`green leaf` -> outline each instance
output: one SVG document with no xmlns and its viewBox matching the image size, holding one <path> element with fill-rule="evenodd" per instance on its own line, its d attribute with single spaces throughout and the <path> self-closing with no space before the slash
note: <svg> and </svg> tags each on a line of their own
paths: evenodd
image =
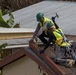
<svg viewBox="0 0 76 75">
<path fill-rule="evenodd" d="M 0 27 L 4 27 L 9 28 L 11 27 L 4 21 L 0 20 Z"/>
<path fill-rule="evenodd" d="M 14 25 L 14 20 L 10 19 L 8 21 L 7 19 L 7 24 L 12 27 L 13 23 Z"/>
<path fill-rule="evenodd" d="M 2 12 L 0 8 L 0 27 L 4 27 L 9 28 L 11 27 L 6 23 L 2 17 Z"/>
<path fill-rule="evenodd" d="M 0 50 L 1 50 L 7 46 L 9 44 L 5 43 L 1 45 L 0 46 Z"/>
<path fill-rule="evenodd" d="M 2 12 L 0 8 L 0 20 L 4 21 L 4 19 L 2 17 Z"/>
<path fill-rule="evenodd" d="M 10 16 L 9 20 L 7 20 L 8 25 L 12 27 L 12 26 L 14 23 L 14 17 L 11 12 L 9 12 L 9 16 Z"/>
<path fill-rule="evenodd" d="M 18 24 L 15 24 L 13 28 L 20 28 L 20 24 L 16 23 Z"/>
<path fill-rule="evenodd" d="M 10 11 L 9 14 L 10 18 L 14 19 L 14 17 Z"/>
<path fill-rule="evenodd" d="M 13 27 L 14 28 L 20 28 L 20 24 L 18 24 L 18 23 L 14 25 L 14 17 L 10 11 L 9 14 L 10 18 L 6 21 L 2 18 L 2 12 L 0 8 L 0 27 L 4 27 L 9 28 Z"/>
</svg>

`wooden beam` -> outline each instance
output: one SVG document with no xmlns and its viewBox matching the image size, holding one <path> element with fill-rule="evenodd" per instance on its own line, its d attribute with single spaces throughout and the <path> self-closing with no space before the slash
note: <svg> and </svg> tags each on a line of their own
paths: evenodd
<svg viewBox="0 0 76 75">
<path fill-rule="evenodd" d="M 55 73 L 57 73 L 57 75 L 74 75 L 72 73 L 66 74 L 66 72 L 62 70 L 59 66 L 52 61 L 52 59 L 50 59 L 50 57 L 45 54 L 46 53 L 40 54 L 39 51 L 40 49 L 37 44 L 33 42 L 29 42 L 29 47 L 33 49 L 42 59 L 46 62 Z"/>
<path fill-rule="evenodd" d="M 40 66 L 41 66 L 42 69 L 49 75 L 58 75 L 55 73 L 45 65 L 39 60 L 38 59 L 38 58 L 29 52 L 25 49 L 25 54 L 31 58 L 33 60 Z"/>
<path fill-rule="evenodd" d="M 23 33 L 0 33 L 0 40 L 4 40 L 11 39 L 16 39 L 27 38 L 31 38 L 33 34 L 32 32 L 27 32 Z"/>
<path fill-rule="evenodd" d="M 27 56 L 25 54 L 25 50 L 23 49 L 22 49 L 18 50 L 18 51 L 14 53 L 9 55 L 1 60 L 0 61 L 0 68 L 1 68 L 9 64 L 10 63 L 11 63 L 16 60 L 24 56 Z"/>
<path fill-rule="evenodd" d="M 44 62 L 39 61 L 42 59 L 39 60 L 36 56 L 35 57 L 33 52 L 33 54 L 26 49 L 28 48 L 19 48 L 21 49 L 16 52 L 8 56 L 1 60 L 0 61 L 0 68 L 1 68 L 13 62 L 22 57 L 27 55 L 28 56 L 33 60 L 40 66 L 41 66 L 42 69 L 49 75 L 56 75 L 56 74 L 52 72 L 52 70 L 48 68 L 45 64 L 42 63 Z"/>
<path fill-rule="evenodd" d="M 15 39 L 24 38 L 31 38 L 33 34 L 34 30 L 35 29 L 25 28 L 0 28 L 0 40 Z"/>
<path fill-rule="evenodd" d="M 27 38 L 31 38 L 32 37 L 35 30 L 36 29 L 26 28 L 0 28 L 0 40 L 4 40 L 13 39 L 18 39 Z M 68 39 L 73 40 L 74 40 L 75 43 L 76 41 L 76 35 L 73 35 L 65 34 Z"/>
</svg>

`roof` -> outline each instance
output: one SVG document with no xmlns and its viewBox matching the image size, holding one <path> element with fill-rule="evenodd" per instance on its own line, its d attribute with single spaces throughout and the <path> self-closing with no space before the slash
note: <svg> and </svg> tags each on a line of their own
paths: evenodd
<svg viewBox="0 0 76 75">
<path fill-rule="evenodd" d="M 38 3 L 22 9 L 17 11 L 13 12 L 15 19 L 15 21 L 18 23 L 19 22 L 21 26 L 19 27 L 24 28 L 30 28 L 35 29 L 36 27 L 36 23 L 37 25 L 36 19 L 35 17 L 38 12 L 42 12 L 46 15 L 44 16 L 47 16 L 49 19 L 50 17 L 55 15 L 55 13 L 58 13 L 60 17 L 60 18 L 56 20 L 58 24 L 63 30 L 65 33 L 66 34 L 75 34 L 76 30 L 75 31 L 76 27 L 74 24 L 75 24 L 75 19 L 76 19 L 75 17 L 76 11 L 74 11 L 76 8 L 76 3 L 72 2 L 66 2 L 58 1 L 60 2 L 56 1 L 43 1 L 39 3 Z M 45 66 L 44 65 L 40 60 L 42 59 L 38 60 L 39 55 L 38 57 L 34 56 L 36 55 L 29 52 L 27 51 L 31 49 L 24 49 L 20 50 L 21 52 L 20 52 L 19 52 L 18 56 L 19 55 L 18 57 L 16 56 L 18 58 L 14 58 L 12 57 L 16 55 L 13 55 L 12 55 L 6 58 L 0 62 L 0 66 L 1 64 L 0 68 L 1 66 L 2 67 L 10 63 L 23 56 L 27 55 L 31 58 L 37 63 L 41 66 L 42 64 L 42 67 L 48 74 L 49 75 L 52 73 L 52 75 L 58 75 L 54 73 L 62 74 L 62 73 L 65 74 L 65 72 L 59 69 L 60 70 L 55 70 L 55 73 L 50 70 L 49 67 Z M 10 42 L 10 40 L 5 40 L 8 41 L 10 43 L 21 43 L 25 42 L 25 39 L 18 39 L 14 40 L 13 38 L 14 42 Z M 74 68 L 68 70 L 67 71 L 71 70 L 71 72 L 70 72 L 71 74 L 74 69 L 76 72 L 76 69 Z M 8 16 L 6 15 L 3 17 L 6 19 L 8 19 Z M 3 62 L 8 59 L 9 61 L 8 60 L 6 64 L 6 61 L 4 64 Z M 58 67 L 56 65 L 56 68 L 54 67 L 53 69 L 56 69 Z M 39 56 L 44 58 L 43 55 L 41 55 Z M 22 51 L 22 53 L 20 56 L 20 54 Z M 51 64 L 50 66 L 52 66 Z M 59 71 L 60 73 L 58 73 Z M 67 28 L 68 27 L 70 28 Z M 46 57 L 47 59 L 47 56 Z M 14 59 L 11 59 L 12 58 Z"/>
<path fill-rule="evenodd" d="M 60 65 L 54 62 L 54 59 L 59 52 L 60 49 L 57 47 L 56 46 L 56 51 L 55 51 L 49 46 L 43 54 L 41 54 L 40 55 L 39 50 L 43 49 L 44 46 L 43 46 L 39 44 L 37 45 L 36 43 L 30 42 L 29 44 L 30 48 L 38 54 L 42 59 L 42 60 L 46 62 L 51 69 L 53 74 L 54 71 L 55 74 L 53 75 L 76 75 L 76 64 L 75 64 L 70 68 L 65 67 L 64 65 Z M 70 59 L 70 57 L 68 56 L 63 58 L 67 59 L 66 58 Z M 73 45 L 76 46 L 76 42 L 74 42 Z M 76 51 L 75 52 L 76 54 Z M 47 72 L 46 71 L 46 73 L 47 73 Z M 48 75 L 49 75 L 49 74 L 48 73 Z"/>
<path fill-rule="evenodd" d="M 41 66 L 44 71 L 49 75 L 55 75 L 55 73 L 53 73 L 49 66 L 37 55 L 34 51 L 31 51 L 33 50 L 28 47 L 22 48 L 22 46 L 19 50 L 14 53 L 13 53 L 10 55 L 6 57 L 2 60 L 0 60 L 0 68 L 4 68 L 2 67 L 6 66 L 11 63 L 27 55 L 28 56 L 33 60 L 40 66 Z M 6 61 L 6 62 L 5 63 L 5 61 Z"/>
<path fill-rule="evenodd" d="M 75 19 L 76 21 L 76 10 L 75 12 L 76 6 L 76 2 L 72 2 L 60 1 L 51 1 L 47 0 L 49 1 L 43 1 L 30 6 L 24 8 L 16 11 L 14 12 L 13 13 L 15 19 L 15 23 L 20 23 L 20 27 L 23 28 L 30 28 L 35 29 L 37 25 L 36 16 L 37 13 L 40 12 L 44 13 L 45 15 L 45 17 L 52 18 L 50 17 L 55 16 L 55 13 L 58 13 L 59 17 L 60 18 L 56 19 L 57 24 L 62 28 L 65 34 L 69 34 L 70 35 L 71 34 L 76 35 L 76 24 L 75 26 L 76 22 Z M 25 39 L 20 39 L 22 40 L 17 39 L 14 41 L 13 39 L 9 40 L 14 42 L 9 42 L 9 44 L 17 43 L 17 44 L 21 42 L 21 43 L 25 43 L 26 42 Z M 7 15 L 3 16 L 4 19 L 6 20 L 10 17 Z M 5 40 L 6 43 L 8 40 Z M 1 41 L 4 42 L 4 40 Z"/>
<path fill-rule="evenodd" d="M 76 65 L 75 65 L 71 68 L 66 68 L 63 66 L 57 64 L 53 62 L 52 58 L 54 58 L 54 57 L 57 53 L 59 51 L 57 47 L 57 51 L 52 51 L 54 50 L 50 48 L 50 47 L 46 50 L 44 54 L 40 54 L 39 52 L 40 48 L 41 50 L 43 46 L 39 44 L 40 45 L 35 44 L 37 43 L 31 42 L 30 41 L 29 46 L 27 46 L 23 48 L 22 45 L 20 48 L 16 48 L 19 49 L 15 52 L 6 57 L 1 60 L 0 61 L 0 68 L 1 68 L 17 60 L 22 57 L 26 56 L 27 55 L 28 56 L 33 60 L 40 66 L 41 66 L 44 71 L 49 75 L 75 75 L 76 73 Z M 73 46 L 76 46 L 76 42 L 72 43 L 75 45 Z M 30 46 L 30 49 L 29 47 Z"/>
<path fill-rule="evenodd" d="M 30 6 L 24 8 L 16 11 L 14 13 L 13 11 L 14 18 L 15 16 L 15 21 L 16 23 L 20 23 L 20 27 L 22 28 L 26 27 L 24 28 L 34 28 L 35 29 L 37 25 L 36 16 L 37 13 L 40 12 L 44 13 L 46 17 L 51 18 L 53 16 L 55 16 L 55 13 L 58 13 L 59 17 L 60 18 L 56 19 L 57 24 L 62 28 L 65 33 L 66 35 L 66 33 L 69 34 L 76 34 L 76 24 L 75 26 L 76 22 L 75 19 L 76 21 L 76 10 L 75 12 L 76 6 L 76 2 L 61 1 L 52 1 L 46 0 L 48 1 L 43 1 Z M 3 17 L 6 19 L 10 18 L 6 15 L 6 16 Z"/>
</svg>

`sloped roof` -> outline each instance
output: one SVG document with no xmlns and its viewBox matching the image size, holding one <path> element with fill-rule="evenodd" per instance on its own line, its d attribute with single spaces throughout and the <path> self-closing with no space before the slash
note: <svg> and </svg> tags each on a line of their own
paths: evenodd
<svg viewBox="0 0 76 75">
<path fill-rule="evenodd" d="M 50 17 L 55 16 L 55 13 L 58 13 L 59 17 L 60 18 L 56 19 L 57 24 L 62 28 L 65 34 L 72 34 L 76 35 L 76 24 L 75 26 L 76 22 L 75 19 L 76 21 L 76 10 L 75 12 L 76 6 L 76 2 L 71 2 L 57 1 L 43 1 L 38 3 L 37 3 L 33 5 L 27 7 L 16 11 L 14 12 L 13 13 L 13 14 L 15 18 L 15 23 L 20 23 L 20 27 L 23 28 L 30 28 L 35 29 L 37 25 L 36 16 L 37 13 L 40 12 L 44 13 L 45 17 L 52 18 Z M 6 15 L 2 17 L 5 18 L 6 21 L 9 17 L 7 16 L 9 15 Z M 18 39 L 17 43 L 19 41 Z M 20 42 L 22 42 L 21 40 Z M 23 42 L 24 44 L 24 41 Z"/>
<path fill-rule="evenodd" d="M 75 34 L 76 34 L 75 32 L 76 30 L 75 31 L 76 28 L 75 23 L 76 25 L 76 20 L 75 22 L 76 18 L 75 14 L 76 16 L 76 10 L 75 12 L 76 6 L 76 2 L 71 2 L 57 1 L 44 1 L 40 2 L 36 4 L 29 6 L 20 10 L 18 10 L 14 12 L 13 13 L 13 14 L 15 18 L 15 22 L 22 24 L 21 25 L 21 27 L 36 28 L 37 22 L 36 21 L 36 17 L 35 17 L 38 12 L 40 12 L 44 13 L 46 17 L 50 18 L 56 14 L 54 13 L 58 13 L 60 17 L 61 18 L 57 19 L 57 22 L 59 26 L 63 29 L 65 33 L 72 34 L 72 33 Z M 5 16 L 6 19 L 9 17 Z M 67 28 L 68 26 L 68 30 Z M 70 31 L 71 29 L 71 32 Z"/>
<path fill-rule="evenodd" d="M 64 66 L 58 64 L 54 62 L 54 59 L 59 52 L 59 48 L 57 46 L 57 50 L 55 51 L 49 46 L 43 54 L 41 54 L 40 55 L 39 50 L 43 49 L 44 46 L 38 45 L 36 43 L 30 42 L 29 43 L 30 48 L 38 54 L 49 66 L 54 72 L 55 73 L 57 73 L 53 75 L 76 75 L 76 64 L 75 64 L 70 68 L 68 68 Z M 74 42 L 73 45 L 76 46 L 76 42 Z M 65 58 L 65 57 L 66 56 L 62 57 Z M 69 56 L 66 57 L 69 58 Z M 75 52 L 76 54 L 76 51 Z"/>
</svg>

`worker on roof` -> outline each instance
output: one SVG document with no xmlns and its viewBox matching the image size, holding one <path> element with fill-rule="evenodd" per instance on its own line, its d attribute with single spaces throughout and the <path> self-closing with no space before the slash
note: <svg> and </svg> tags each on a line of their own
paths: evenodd
<svg viewBox="0 0 76 75">
<path fill-rule="evenodd" d="M 36 18 L 38 22 L 37 28 L 36 29 L 31 40 L 29 41 L 33 41 L 36 37 L 37 36 L 45 45 L 47 43 L 47 39 L 44 37 L 47 37 L 48 39 L 47 33 L 46 35 L 47 29 L 48 28 L 46 28 L 49 21 L 53 26 L 54 24 L 52 20 L 45 17 L 44 18 L 44 14 L 42 13 L 38 13 L 36 16 Z"/>
<path fill-rule="evenodd" d="M 47 25 L 47 33 L 49 37 L 49 39 L 45 47 L 43 47 L 45 48 L 39 51 L 40 53 L 40 54 L 45 52 L 45 51 L 48 47 L 50 44 L 51 43 L 56 45 L 54 46 L 56 50 L 56 46 L 57 44 L 60 48 L 60 52 L 58 54 L 58 56 L 57 54 L 54 60 L 56 60 L 54 61 L 60 64 L 65 63 L 65 66 L 70 67 L 75 63 L 76 59 L 76 55 L 74 51 L 70 42 L 66 40 L 66 39 L 63 32 L 58 26 L 56 23 L 55 26 L 56 27 L 55 29 L 51 22 L 50 21 Z M 73 59 L 63 59 L 63 57 L 65 54 L 65 53 L 69 54 L 72 58 Z"/>
</svg>

